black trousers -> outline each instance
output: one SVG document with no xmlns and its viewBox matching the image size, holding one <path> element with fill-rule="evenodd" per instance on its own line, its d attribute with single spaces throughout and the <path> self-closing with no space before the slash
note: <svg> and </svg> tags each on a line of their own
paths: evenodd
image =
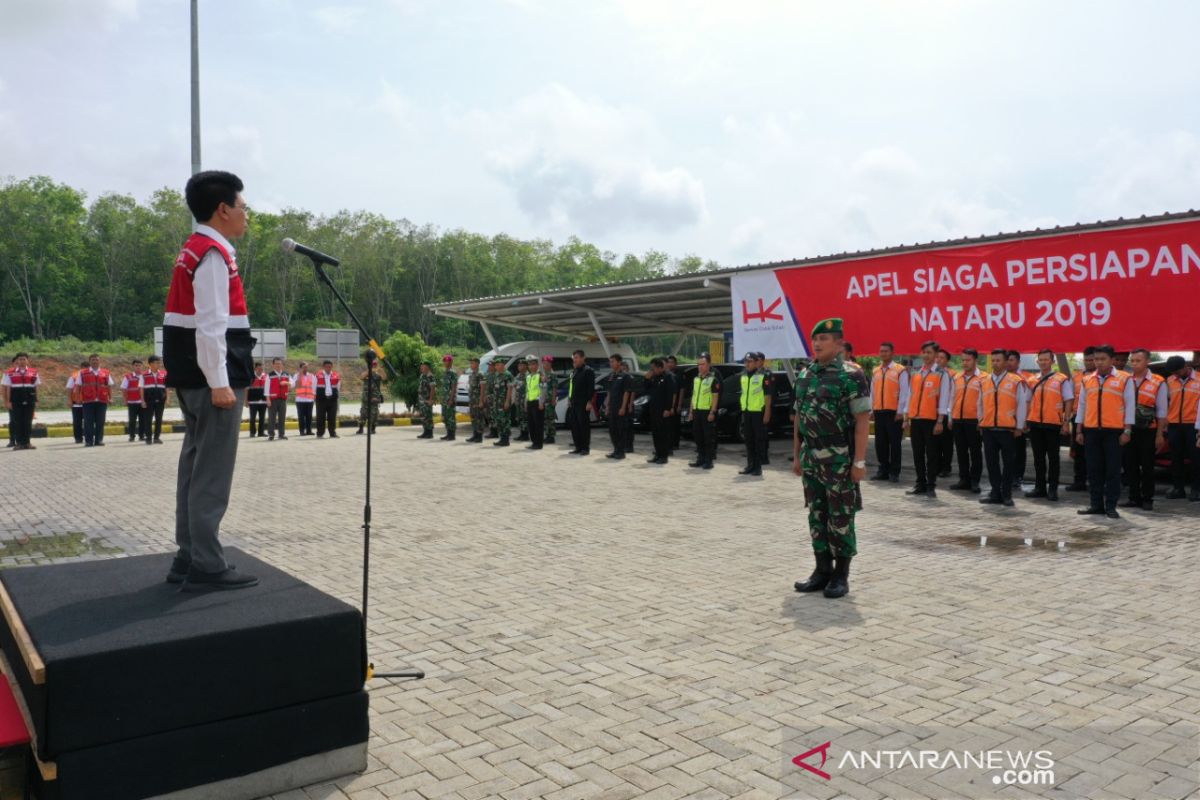
<svg viewBox="0 0 1200 800">
<path fill-rule="evenodd" d="M 652 429 L 652 436 L 655 458 L 668 459 L 670 452 L 671 422 L 670 418 L 663 417 L 664 409 L 653 409 L 648 407 L 646 413 L 650 414 L 650 422 Z"/>
<path fill-rule="evenodd" d="M 1028 441 L 1026 436 L 1016 437 L 1015 478 L 1019 480 L 1024 478 L 1026 470 L 1028 457 Z"/>
<path fill-rule="evenodd" d="M 252 438 L 257 435 L 267 435 L 266 415 L 267 407 L 266 401 L 261 403 L 251 403 L 247 404 L 249 409 L 249 434 Z"/>
<path fill-rule="evenodd" d="M 1200 492 L 1200 447 L 1196 447 L 1197 430 L 1191 425 L 1184 423 L 1172 423 L 1168 425 L 1167 439 L 1171 457 L 1171 471 L 1174 488 L 1183 489 L 1189 483 L 1192 491 Z M 1189 455 L 1191 460 L 1189 476 L 1185 460 Z"/>
<path fill-rule="evenodd" d="M 983 465 L 982 460 L 982 441 L 977 420 L 969 419 L 960 419 L 953 422 L 952 433 L 957 454 L 959 479 L 961 483 L 969 484 L 972 488 L 980 485 Z"/>
<path fill-rule="evenodd" d="M 85 402 L 83 406 L 83 432 L 85 444 L 100 444 L 103 440 L 107 408 L 107 404 L 100 402 Z"/>
<path fill-rule="evenodd" d="M 71 411 L 72 415 L 73 436 L 76 443 L 79 444 L 84 442 L 83 429 L 83 405 L 72 405 Z"/>
<path fill-rule="evenodd" d="M 127 433 L 131 441 L 135 439 L 145 439 L 145 433 L 143 421 L 142 407 L 140 401 L 137 403 L 127 403 Z"/>
<path fill-rule="evenodd" d="M 1124 468 L 1129 490 L 1129 500 L 1136 502 L 1144 502 L 1153 500 L 1155 493 L 1155 482 L 1156 428 L 1134 428 L 1131 433 L 1131 440 L 1124 450 Z"/>
<path fill-rule="evenodd" d="M 1080 429 L 1077 423 L 1072 420 L 1071 427 L 1071 444 L 1069 452 L 1073 462 L 1073 485 L 1079 487 L 1087 485 L 1086 456 L 1084 450 L 1084 446 L 1076 443 L 1076 436 Z"/>
<path fill-rule="evenodd" d="M 1123 431 L 1118 429 L 1085 429 L 1084 434 L 1091 507 L 1108 511 L 1115 510 L 1121 494 L 1121 476 L 1122 456 L 1120 440 Z"/>
<path fill-rule="evenodd" d="M 875 448 L 879 474 L 897 477 L 901 469 L 901 451 L 903 436 L 902 426 L 897 419 L 897 412 L 893 410 L 876 410 L 874 414 L 875 420 Z"/>
<path fill-rule="evenodd" d="M 1059 425 L 1036 423 L 1030 423 L 1028 432 L 1029 446 L 1033 452 L 1035 475 L 1035 490 L 1057 489 L 1060 482 L 1060 455 L 1061 429 Z"/>
<path fill-rule="evenodd" d="M 591 430 L 589 414 L 584 404 L 577 406 L 571 406 L 568 411 L 568 420 L 572 433 L 574 448 L 579 451 L 586 452 L 590 451 Z"/>
<path fill-rule="evenodd" d="M 21 447 L 31 445 L 32 423 L 35 406 L 34 402 L 21 402 L 13 401 L 10 416 L 10 436 L 15 445 Z"/>
<path fill-rule="evenodd" d="M 527 401 L 526 414 L 529 435 L 533 446 L 539 449 L 544 446 L 544 419 L 545 411 L 539 407 L 539 400 Z"/>
<path fill-rule="evenodd" d="M 935 437 L 938 444 L 939 458 L 939 475 L 945 473 L 949 473 L 953 470 L 954 454 L 954 438 L 952 430 L 944 426 L 943 432 Z"/>
<path fill-rule="evenodd" d="M 766 430 L 763 420 L 763 412 L 743 410 L 741 416 L 742 434 L 745 446 L 747 463 L 747 469 L 760 469 L 762 465 L 766 447 Z"/>
<path fill-rule="evenodd" d="M 715 456 L 716 432 L 716 423 L 708 421 L 709 409 L 697 409 L 694 413 L 692 423 L 694 440 L 696 447 L 696 459 L 700 464 L 712 463 Z"/>
<path fill-rule="evenodd" d="M 608 418 L 609 435 L 613 453 L 622 454 L 625 452 L 626 439 L 625 418 L 612 412 Z"/>
<path fill-rule="evenodd" d="M 989 496 L 995 499 L 1012 498 L 1012 489 L 1016 479 L 1015 471 L 1016 437 L 1011 429 L 984 428 L 981 432 L 983 447 L 990 487 Z"/>
<path fill-rule="evenodd" d="M 149 440 L 160 440 L 166 400 L 165 391 L 147 390 L 144 395 L 146 402 L 146 406 L 142 412 L 145 437 Z"/>
<path fill-rule="evenodd" d="M 326 397 L 318 394 L 316 401 L 317 433 L 319 437 L 324 435 L 327 429 L 331 436 L 336 436 L 338 401 L 338 397 Z"/>
<path fill-rule="evenodd" d="M 311 435 L 315 402 L 296 402 L 297 409 L 298 425 L 299 432 L 303 435 Z"/>
<path fill-rule="evenodd" d="M 286 435 L 286 429 L 285 425 L 287 408 L 287 403 L 286 399 L 270 399 L 268 409 L 268 431 L 272 439 L 277 435 L 282 438 Z"/>
<path fill-rule="evenodd" d="M 935 488 L 940 464 L 940 456 L 939 443 L 933 432 L 937 420 L 917 419 L 910 419 L 910 428 L 917 488 Z"/>
<path fill-rule="evenodd" d="M 679 448 L 681 441 L 681 433 L 682 427 L 681 416 L 677 410 L 669 419 L 670 427 L 670 446 L 672 450 Z"/>
</svg>

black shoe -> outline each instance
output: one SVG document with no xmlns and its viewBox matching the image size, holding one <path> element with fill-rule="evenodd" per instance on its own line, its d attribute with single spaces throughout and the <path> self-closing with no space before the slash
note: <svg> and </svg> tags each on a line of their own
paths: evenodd
<svg viewBox="0 0 1200 800">
<path fill-rule="evenodd" d="M 1011 497 L 1006 497 L 1002 499 L 1002 504 L 1006 507 L 1014 507 L 1014 502 Z"/>
<path fill-rule="evenodd" d="M 426 431 L 415 438 L 422 439 L 432 439 L 433 435 L 432 431 Z"/>
<path fill-rule="evenodd" d="M 257 577 L 239 573 L 234 567 L 229 567 L 223 571 L 216 573 L 204 573 L 190 567 L 180 590 L 184 592 L 201 592 L 213 590 L 229 590 L 247 588 L 257 585 L 259 581 Z"/>
<path fill-rule="evenodd" d="M 952 471 L 947 469 L 939 472 L 937 477 L 947 478 L 952 475 Z"/>
<path fill-rule="evenodd" d="M 1151 500 L 1146 500 L 1141 503 L 1142 510 L 1149 511 L 1153 511 L 1154 506 L 1154 502 L 1151 498 Z"/>
<path fill-rule="evenodd" d="M 277 438 L 280 440 L 287 440 L 288 437 L 285 435 L 281 435 Z"/>
<path fill-rule="evenodd" d="M 848 582 L 848 574 L 851 557 L 839 557 L 835 559 L 834 568 L 828 584 L 823 591 L 823 595 L 827 598 L 839 598 L 847 594 L 849 589 Z"/>
<path fill-rule="evenodd" d="M 525 449 L 535 450 L 539 450 L 542 449 L 542 445 L 533 444 L 529 444 L 531 445 L 527 445 Z"/>
<path fill-rule="evenodd" d="M 669 456 L 661 456 L 653 461 L 652 463 L 664 465 L 669 463 Z"/>
<path fill-rule="evenodd" d="M 176 584 L 180 584 L 184 582 L 187 577 L 190 567 L 190 560 L 185 560 L 177 555 L 174 558 L 166 578 L 166 583 Z"/>
<path fill-rule="evenodd" d="M 699 468 L 703 466 L 704 462 L 700 460 L 696 460 L 688 463 L 688 467 L 693 468 Z"/>
<path fill-rule="evenodd" d="M 823 590 L 829 583 L 833 570 L 833 557 L 827 553 L 814 553 L 816 561 L 816 567 L 808 579 L 804 581 L 795 581 L 794 586 L 795 591 L 805 593 Z"/>
<path fill-rule="evenodd" d="M 1034 490 L 1025 492 L 1023 497 L 1030 499 L 1047 498 L 1047 493 L 1044 488 L 1035 488 Z"/>
<path fill-rule="evenodd" d="M 878 472 L 871 476 L 868 480 L 877 481 L 881 481 L 888 480 L 889 477 L 887 473 L 883 472 Z M 788 460 L 791 460 L 790 456 Z"/>
<path fill-rule="evenodd" d="M 329 438 L 340 438 L 338 434 L 331 432 L 329 434 Z"/>
<path fill-rule="evenodd" d="M 964 481 L 960 480 L 955 483 L 950 485 L 948 488 L 953 491 L 960 490 L 969 490 L 971 487 L 969 482 Z"/>
<path fill-rule="evenodd" d="M 260 438 L 267 438 L 268 435 L 264 433 L 259 433 L 258 436 Z"/>
<path fill-rule="evenodd" d="M 976 483 L 971 485 L 970 491 L 975 494 L 981 494 L 981 489 L 980 485 Z"/>
<path fill-rule="evenodd" d="M 1200 502 L 1200 491 L 1193 490 L 1190 494 L 1188 498 L 1190 502 Z"/>
<path fill-rule="evenodd" d="M 710 470 L 714 468 L 714 464 L 710 461 L 703 463 L 701 468 L 706 470 Z"/>
<path fill-rule="evenodd" d="M 898 475 L 893 475 L 889 477 L 889 481 L 893 483 L 898 483 L 900 479 L 899 475 L 897 474 Z"/>
<path fill-rule="evenodd" d="M 739 475 L 747 475 L 754 474 L 755 468 L 747 466 L 738 472 Z"/>
<path fill-rule="evenodd" d="M 1100 508 L 1088 507 L 1086 508 L 1077 510 L 1077 515 L 1100 515 L 1106 512 Z"/>
<path fill-rule="evenodd" d="M 762 474 L 761 468 L 753 468 L 755 469 L 744 470 L 738 473 L 741 475 L 752 476 L 761 476 Z"/>
<path fill-rule="evenodd" d="M 1059 499 L 1058 493 L 1056 488 L 1047 489 L 1046 498 L 1049 501 L 1053 502 L 1057 502 Z"/>
<path fill-rule="evenodd" d="M 450 433 L 445 435 L 439 438 L 439 439 L 444 441 L 453 439 L 453 437 Z"/>
<path fill-rule="evenodd" d="M 911 495 L 923 495 L 927 492 L 928 488 L 927 486 L 917 485 L 911 489 L 906 491 L 906 494 Z"/>
<path fill-rule="evenodd" d="M 553 436 L 548 438 L 544 439 L 544 443 L 547 444 L 554 444 L 555 440 Z"/>
<path fill-rule="evenodd" d="M 1119 507 L 1126 508 L 1140 508 L 1142 504 L 1140 500 L 1131 498 L 1119 504 Z"/>
<path fill-rule="evenodd" d="M 654 456 L 654 457 L 647 459 L 646 463 L 654 464 L 659 463 L 659 458 L 658 456 Z"/>
<path fill-rule="evenodd" d="M 105 446 L 105 443 L 103 442 L 97 442 L 96 441 L 95 446 L 100 447 Z"/>
<path fill-rule="evenodd" d="M 509 437 L 503 437 L 498 441 L 493 443 L 493 447 L 506 447 L 510 446 Z"/>
<path fill-rule="evenodd" d="M 364 433 L 364 429 L 360 428 L 356 431 L 355 435 L 363 435 Z"/>
<path fill-rule="evenodd" d="M 624 460 L 626 457 L 624 453 L 619 453 L 613 456 L 614 461 L 615 460 Z"/>
<path fill-rule="evenodd" d="M 1002 504 L 1004 499 L 990 495 L 979 499 L 979 503 L 987 505 L 998 504 Z"/>
<path fill-rule="evenodd" d="M 1073 483 L 1065 487 L 1064 486 L 1064 491 L 1076 492 L 1077 491 L 1086 491 L 1087 487 L 1086 483 Z"/>
<path fill-rule="evenodd" d="M 934 487 L 929 487 L 925 494 L 928 499 L 937 499 L 936 488 Z"/>
<path fill-rule="evenodd" d="M 582 456 L 586 456 L 590 455 L 590 450 L 586 449 L 582 450 L 580 450 L 578 454 Z"/>
<path fill-rule="evenodd" d="M 1120 519 L 1120 514 L 1116 509 L 1112 509 L 1105 512 L 1106 517 L 1112 519 Z"/>
</svg>

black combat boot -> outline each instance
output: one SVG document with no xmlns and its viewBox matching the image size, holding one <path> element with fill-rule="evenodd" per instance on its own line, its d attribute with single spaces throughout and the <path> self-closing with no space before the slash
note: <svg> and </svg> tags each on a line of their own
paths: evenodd
<svg viewBox="0 0 1200 800">
<path fill-rule="evenodd" d="M 506 447 L 510 446 L 509 438 L 506 434 L 505 436 L 501 437 L 498 441 L 493 443 L 493 447 Z"/>
<path fill-rule="evenodd" d="M 425 431 L 416 438 L 421 439 L 432 439 L 433 435 L 432 431 Z"/>
<path fill-rule="evenodd" d="M 807 593 L 824 590 L 829 583 L 833 570 L 833 556 L 828 553 L 814 553 L 816 566 L 808 580 L 795 582 L 794 587 L 797 592 Z"/>
<path fill-rule="evenodd" d="M 447 441 L 456 441 L 456 433 L 450 433 L 440 438 Z"/>
<path fill-rule="evenodd" d="M 823 592 L 825 598 L 839 598 L 847 594 L 849 589 L 848 582 L 848 576 L 851 557 L 838 557 L 835 562 L 833 574 Z"/>
</svg>

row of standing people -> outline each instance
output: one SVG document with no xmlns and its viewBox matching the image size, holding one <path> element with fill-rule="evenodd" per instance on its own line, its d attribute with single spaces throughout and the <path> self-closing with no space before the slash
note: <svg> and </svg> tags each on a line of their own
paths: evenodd
<svg viewBox="0 0 1200 800">
<path fill-rule="evenodd" d="M 1083 369 L 1068 375 L 1055 370 L 1055 353 L 1049 349 L 1039 352 L 1037 373 L 1021 373 L 1019 352 L 997 349 L 988 354 L 987 373 L 978 368 L 979 354 L 970 348 L 961 354 L 962 370 L 949 368 L 950 353 L 931 341 L 922 346 L 921 366 L 911 371 L 895 361 L 893 346 L 884 342 L 871 381 L 872 414 L 875 422 L 878 471 L 872 479 L 899 481 L 901 444 L 905 431 L 911 435 L 916 483 L 908 493 L 936 498 L 937 478 L 952 476 L 956 457 L 959 480 L 949 488 L 980 493 L 983 469 L 986 465 L 991 490 L 981 503 L 1013 506 L 1013 490 L 1021 486 L 1029 451 L 1033 452 L 1034 484 L 1024 497 L 1056 501 L 1061 484 L 1061 442 L 1066 439 L 1074 466 L 1072 483 L 1062 489 L 1090 492 L 1088 513 L 1117 517 L 1122 484 L 1130 488 L 1124 507 L 1153 508 L 1155 455 L 1166 447 L 1171 453 L 1173 486 L 1166 497 L 1200 499 L 1200 436 L 1197 432 L 1197 409 L 1200 405 L 1200 375 L 1179 355 L 1167 360 L 1165 377 L 1150 372 L 1150 352 L 1141 348 L 1125 355 L 1128 363 L 1108 345 L 1086 348 Z"/>
</svg>

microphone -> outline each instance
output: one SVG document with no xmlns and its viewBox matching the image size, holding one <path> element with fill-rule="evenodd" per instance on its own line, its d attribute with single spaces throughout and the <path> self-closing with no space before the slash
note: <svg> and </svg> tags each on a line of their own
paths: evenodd
<svg viewBox="0 0 1200 800">
<path fill-rule="evenodd" d="M 295 252 L 308 257 L 316 262 L 323 263 L 333 266 L 339 266 L 340 262 L 338 259 L 298 243 L 291 238 L 285 238 L 281 243 L 283 251 L 290 252 Z"/>
</svg>

